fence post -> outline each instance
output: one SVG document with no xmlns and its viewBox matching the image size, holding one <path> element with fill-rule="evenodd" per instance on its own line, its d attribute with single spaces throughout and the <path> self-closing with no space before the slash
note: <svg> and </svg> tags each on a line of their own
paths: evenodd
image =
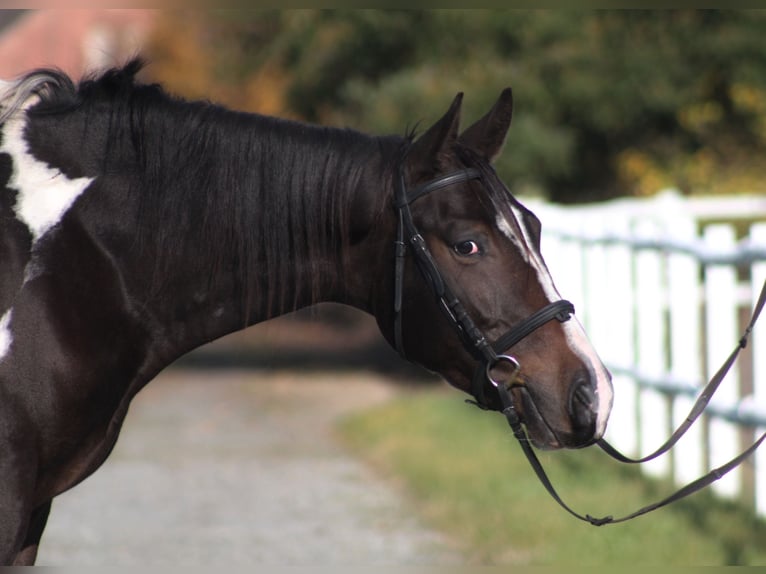
<svg viewBox="0 0 766 574">
<path fill-rule="evenodd" d="M 609 311 L 621 303 L 611 300 L 608 283 L 610 279 L 606 263 L 605 247 L 598 242 L 587 246 L 583 253 L 583 282 L 584 286 L 583 299 L 584 305 L 583 310 L 586 322 L 586 333 L 596 349 L 609 345 L 609 334 L 611 322 L 609 316 Z M 588 237 L 601 237 L 605 235 L 607 218 L 599 211 L 580 218 Z"/>
<path fill-rule="evenodd" d="M 640 372 L 654 379 L 661 378 L 665 370 L 665 325 L 663 313 L 663 269 L 661 253 L 655 250 L 644 249 L 636 253 L 636 293 L 637 361 Z M 658 391 L 648 388 L 641 388 L 639 397 L 640 437 L 640 455 L 645 455 L 655 450 L 666 439 L 670 432 L 668 405 L 666 398 Z M 656 240 L 661 232 L 660 226 L 652 219 L 643 219 L 636 223 L 635 232 L 638 237 L 647 240 Z M 647 474 L 657 476 L 666 476 L 670 469 L 667 457 L 661 457 L 642 465 Z"/>
<path fill-rule="evenodd" d="M 766 312 L 759 320 L 751 336 L 751 341 L 753 357 L 753 398 L 754 404 L 766 409 L 766 324 Z M 762 446 L 754 455 L 754 475 L 755 503 L 756 511 L 761 517 L 766 517 L 766 446 Z M 766 280 L 766 262 L 760 261 L 753 264 L 751 268 L 752 304 L 756 303 L 763 285 Z M 762 223 L 751 226 L 750 235 L 751 244 L 758 245 L 766 245 L 766 223 Z M 766 427 L 761 427 L 755 430 L 757 436 L 766 431 Z"/>
<path fill-rule="evenodd" d="M 668 267 L 670 350 L 669 374 L 676 380 L 698 384 L 702 381 L 702 339 L 700 265 L 693 255 L 676 252 L 668 254 L 667 261 Z M 699 421 L 688 430 L 681 446 L 673 451 L 673 474 L 676 483 L 685 484 L 704 474 L 706 454 L 703 422 Z M 697 239 L 696 221 L 681 208 L 674 211 L 674 223 L 665 231 L 670 239 L 690 243 Z M 672 400 L 672 419 L 674 428 L 680 425 L 687 416 L 694 402 L 693 397 L 678 395 Z"/>
<path fill-rule="evenodd" d="M 613 373 L 614 401 L 607 433 L 608 438 L 619 450 L 637 457 L 639 453 L 638 389 L 635 381 L 626 371 L 633 371 L 636 363 L 635 324 L 636 313 L 634 263 L 633 250 L 623 242 L 616 241 L 605 247 L 605 272 L 612 300 L 599 304 L 599 311 L 610 326 L 606 339 L 595 347 Z M 608 211 L 601 215 L 605 225 L 604 230 L 607 235 L 624 236 L 630 229 L 630 220 L 624 209 Z"/>
<path fill-rule="evenodd" d="M 711 377 L 725 360 L 739 337 L 737 284 L 736 269 L 730 265 L 710 265 L 706 268 L 705 289 L 706 345 L 707 379 Z M 734 456 L 740 449 L 739 431 L 735 425 L 726 421 L 711 417 L 709 421 L 709 468 L 718 467 Z M 705 243 L 712 251 L 731 250 L 735 247 L 735 237 L 733 228 L 728 225 L 708 225 L 704 232 Z M 736 404 L 739 398 L 739 368 L 735 364 L 719 388 L 712 402 L 723 406 L 731 406 Z M 737 468 L 713 484 L 714 490 L 720 495 L 731 498 L 737 496 L 741 490 L 741 471 Z"/>
<path fill-rule="evenodd" d="M 570 232 L 575 231 L 580 233 L 579 221 L 571 221 L 577 217 L 568 212 L 551 209 L 545 211 L 544 229 L 552 232 L 543 235 L 542 244 L 543 255 L 557 289 L 562 297 L 574 303 L 577 318 L 582 322 L 587 314 L 587 310 L 584 305 L 584 286 L 583 245 L 579 240 L 563 239 L 557 234 L 564 231 Z"/>
</svg>

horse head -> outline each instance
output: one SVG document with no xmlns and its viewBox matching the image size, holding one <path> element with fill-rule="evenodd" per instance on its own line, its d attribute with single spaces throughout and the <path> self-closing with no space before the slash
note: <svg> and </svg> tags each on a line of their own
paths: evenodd
<svg viewBox="0 0 766 574">
<path fill-rule="evenodd" d="M 387 301 L 378 303 L 378 321 L 385 336 L 406 358 L 440 374 L 453 386 L 475 396 L 484 407 L 500 410 L 499 398 L 492 385 L 506 384 L 533 443 L 540 448 L 585 447 L 603 435 L 612 403 L 611 379 L 576 319 L 570 316 L 571 305 L 561 300 L 540 252 L 541 222 L 512 195 L 490 166 L 503 147 L 512 116 L 512 93 L 507 88 L 487 114 L 461 133 L 459 129 L 462 94 L 458 94 L 446 114 L 405 150 L 394 185 L 401 187 L 393 202 L 399 211 L 397 250 L 400 261 L 388 282 L 394 284 L 394 293 L 384 290 Z M 492 370 L 501 367 L 509 373 L 493 375 Z"/>
</svg>

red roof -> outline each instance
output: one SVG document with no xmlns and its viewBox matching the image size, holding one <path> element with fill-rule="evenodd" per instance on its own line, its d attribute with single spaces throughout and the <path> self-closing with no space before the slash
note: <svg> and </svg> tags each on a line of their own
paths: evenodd
<svg viewBox="0 0 766 574">
<path fill-rule="evenodd" d="M 0 79 L 10 79 L 34 68 L 56 66 L 77 79 L 86 72 L 122 64 L 129 58 L 139 54 L 155 19 L 156 11 L 143 9 L 75 9 L 69 10 L 45 9 L 27 12 L 7 26 L 0 34 Z"/>
</svg>

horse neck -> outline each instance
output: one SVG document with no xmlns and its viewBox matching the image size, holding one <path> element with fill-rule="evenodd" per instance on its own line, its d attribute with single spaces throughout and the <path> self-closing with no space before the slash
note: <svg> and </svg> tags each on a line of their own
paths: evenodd
<svg viewBox="0 0 766 574">
<path fill-rule="evenodd" d="M 169 127 L 158 148 L 147 134 L 143 150 L 146 187 L 139 193 L 132 261 L 126 259 L 126 273 L 134 277 L 134 292 L 147 304 L 165 334 L 182 352 L 245 326 L 321 301 L 338 301 L 369 310 L 379 256 L 366 256 L 372 228 L 388 194 L 380 188 L 391 176 L 384 173 L 397 142 L 375 139 L 355 132 L 313 127 L 267 118 L 227 112 L 189 133 Z M 147 260 L 152 262 L 148 275 L 142 268 Z M 193 142 L 185 151 L 181 142 Z M 178 133 L 169 143 L 167 134 Z M 351 264 L 355 273 L 345 273 Z"/>
</svg>

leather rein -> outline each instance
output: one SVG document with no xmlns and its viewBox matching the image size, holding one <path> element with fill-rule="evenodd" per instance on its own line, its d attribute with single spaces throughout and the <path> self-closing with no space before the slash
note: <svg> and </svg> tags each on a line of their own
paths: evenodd
<svg viewBox="0 0 766 574">
<path fill-rule="evenodd" d="M 625 522 L 688 496 L 716 481 L 745 460 L 766 440 L 766 433 L 740 454 L 728 462 L 681 488 L 670 496 L 617 519 L 610 515 L 600 518 L 574 511 L 559 496 L 534 452 L 515 407 L 511 389 L 520 384 L 515 379 L 521 367 L 516 358 L 509 354 L 511 348 L 536 330 L 554 319 L 560 322 L 568 321 L 574 312 L 574 306 L 566 299 L 552 302 L 517 324 L 492 343 L 473 321 L 464 306 L 445 281 L 424 239 L 413 220 L 410 205 L 418 199 L 432 192 L 454 185 L 474 180 L 483 180 L 481 172 L 473 167 L 453 171 L 411 189 L 406 186 L 402 161 L 399 165 L 395 187 L 394 206 L 398 216 L 397 236 L 395 241 L 394 306 L 394 343 L 399 354 L 406 359 L 402 326 L 403 288 L 406 256 L 411 253 L 420 272 L 436 299 L 441 310 L 460 338 L 464 346 L 478 362 L 473 376 L 471 393 L 475 399 L 466 401 L 488 411 L 485 388 L 496 388 L 502 407 L 502 412 L 536 475 L 552 498 L 572 516 L 596 526 Z M 700 394 L 687 417 L 666 442 L 651 454 L 640 458 L 632 458 L 622 454 L 602 438 L 595 443 L 610 456 L 621 462 L 634 464 L 646 462 L 667 453 L 680 439 L 702 413 L 747 342 L 753 327 L 766 303 L 766 286 L 765 282 L 747 328 L 737 346 Z"/>
</svg>

